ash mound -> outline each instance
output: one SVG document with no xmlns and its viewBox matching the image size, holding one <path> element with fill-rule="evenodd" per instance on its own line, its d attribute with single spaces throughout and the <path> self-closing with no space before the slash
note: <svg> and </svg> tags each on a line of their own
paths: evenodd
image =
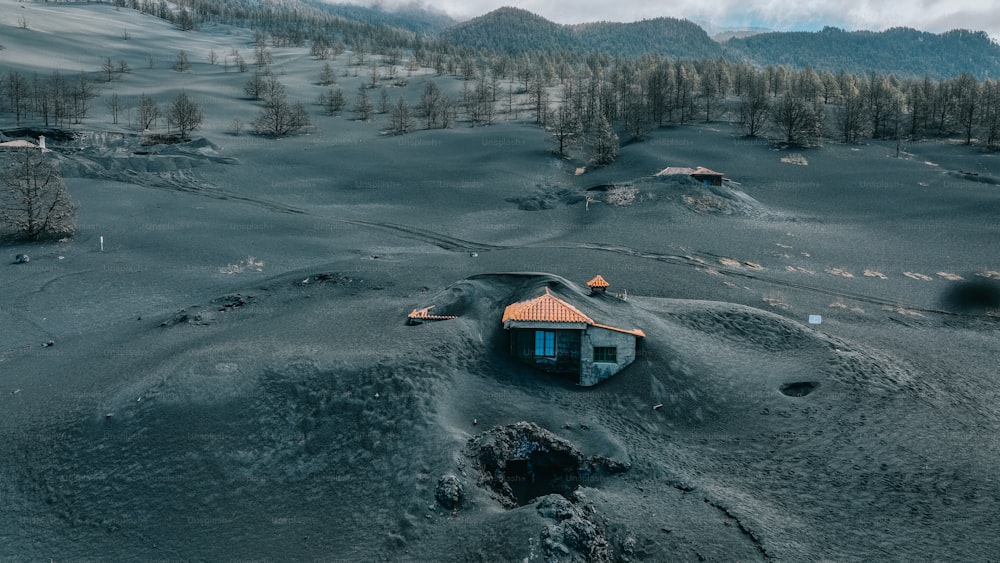
<svg viewBox="0 0 1000 563">
<path fill-rule="evenodd" d="M 764 217 L 773 214 L 764 205 L 738 188 L 738 184 L 727 181 L 720 186 L 704 184 L 686 175 L 665 175 L 645 177 L 626 182 L 596 186 L 588 189 L 589 196 L 615 207 L 627 207 L 635 205 L 655 205 L 658 209 L 667 206 L 682 209 L 689 212 L 742 216 Z"/>
<path fill-rule="evenodd" d="M 508 202 L 515 204 L 521 211 L 540 211 L 556 209 L 561 206 L 574 206 L 583 205 L 588 211 L 596 207 L 651 209 L 661 212 L 673 210 L 677 212 L 758 217 L 767 217 L 775 214 L 754 198 L 739 189 L 738 184 L 727 181 L 721 186 L 703 184 L 687 176 L 679 175 L 667 175 L 638 178 L 634 180 L 598 185 L 582 191 L 564 186 L 537 186 L 535 192 L 525 195 L 507 198 Z"/>
</svg>

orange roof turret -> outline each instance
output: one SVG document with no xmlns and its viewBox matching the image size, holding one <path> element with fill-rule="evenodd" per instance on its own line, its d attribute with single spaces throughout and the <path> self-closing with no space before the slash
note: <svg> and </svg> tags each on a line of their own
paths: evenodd
<svg viewBox="0 0 1000 563">
<path fill-rule="evenodd" d="M 600 275 L 599 274 L 585 284 L 591 288 L 606 288 L 611 285 Z"/>
</svg>

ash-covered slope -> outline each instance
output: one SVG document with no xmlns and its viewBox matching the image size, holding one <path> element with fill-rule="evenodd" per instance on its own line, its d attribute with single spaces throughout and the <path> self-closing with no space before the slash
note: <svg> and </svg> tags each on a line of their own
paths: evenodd
<svg viewBox="0 0 1000 563">
<path fill-rule="evenodd" d="M 967 535 L 960 516 L 982 519 L 980 532 L 991 528 L 986 501 L 998 492 L 988 480 L 988 452 L 959 449 L 953 441 L 960 419 L 938 419 L 938 405 L 966 408 L 915 367 L 882 351 L 832 337 L 774 314 L 730 303 L 595 296 L 558 275 L 514 273 L 472 276 L 424 298 L 384 297 L 384 280 L 334 272 L 276 278 L 262 286 L 137 324 L 128 350 L 155 345 L 157 356 L 121 354 L 101 364 L 117 377 L 98 376 L 88 366 L 70 386 L 87 391 L 57 418 L 28 419 L 22 432 L 5 439 L 4 492 L 12 501 L 4 536 L 25 555 L 133 557 L 314 557 L 332 553 L 353 558 L 522 558 L 542 555 L 563 560 L 682 557 L 800 558 L 821 553 L 862 555 L 905 536 L 897 552 L 914 556 L 958 533 L 966 542 L 952 552 L 961 556 L 988 550 L 994 534 Z M 499 317 L 505 304 L 535 295 L 546 287 L 586 312 L 645 330 L 639 361 L 592 390 L 522 366 L 508 358 Z M 512 506 L 480 471 L 502 461 L 507 475 L 531 480 Z M 513 461 L 477 457 L 476 446 L 489 442 L 498 453 L 524 448 L 535 469 L 523 474 Z M 431 305 L 457 319 L 415 326 L 403 322 L 408 307 Z M 960 506 L 921 492 L 929 488 L 966 491 Z M 462 491 L 454 503 L 441 503 L 440 483 L 446 478 Z M 912 511 L 934 527 L 934 533 L 912 536 Z M 70 352 L 95 342 L 83 337 L 59 343 Z M 514 441 L 500 446 L 487 431 Z M 50 538 L 52 543 L 32 548 L 33 539 Z M 920 459 L 925 470 L 908 471 Z"/>
</svg>

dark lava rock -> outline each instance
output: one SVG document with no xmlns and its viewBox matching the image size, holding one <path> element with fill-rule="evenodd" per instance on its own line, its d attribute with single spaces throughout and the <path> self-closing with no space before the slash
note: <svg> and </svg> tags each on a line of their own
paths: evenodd
<svg viewBox="0 0 1000 563">
<path fill-rule="evenodd" d="M 438 481 L 435 492 L 435 498 L 439 504 L 450 511 L 458 507 L 461 502 L 463 495 L 463 487 L 458 477 L 451 475 L 444 475 Z"/>
<path fill-rule="evenodd" d="M 628 465 L 603 457 L 594 456 L 588 459 L 571 443 L 532 423 L 522 421 L 511 425 L 494 427 L 471 439 L 469 443 L 469 454 L 477 463 L 480 473 L 479 484 L 489 487 L 496 493 L 500 502 L 507 508 L 526 505 L 536 498 L 555 493 L 570 498 L 581 483 L 596 484 L 602 476 L 627 471 Z"/>
<path fill-rule="evenodd" d="M 588 518 L 586 513 L 561 495 L 548 495 L 537 500 L 536 509 L 541 516 L 555 520 L 555 524 L 546 526 L 541 533 L 541 543 L 548 560 L 599 562 L 608 562 L 613 560 L 612 551 L 603 529 Z"/>
</svg>

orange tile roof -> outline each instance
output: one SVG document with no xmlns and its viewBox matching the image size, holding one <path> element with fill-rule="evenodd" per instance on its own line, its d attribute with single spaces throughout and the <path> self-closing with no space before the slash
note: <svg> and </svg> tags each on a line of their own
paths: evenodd
<svg viewBox="0 0 1000 563">
<path fill-rule="evenodd" d="M 589 287 L 602 287 L 604 288 L 609 287 L 610 284 L 599 274 L 585 284 Z"/>
<path fill-rule="evenodd" d="M 593 320 L 568 303 L 556 297 L 546 287 L 544 295 L 530 300 L 511 304 L 505 308 L 502 320 L 505 324 L 508 320 L 520 321 L 577 323 L 594 324 Z"/>
<path fill-rule="evenodd" d="M 591 326 L 629 334 L 639 337 L 645 337 L 645 333 L 638 329 L 630 330 L 597 323 L 570 304 L 556 297 L 546 287 L 545 294 L 533 299 L 512 304 L 505 308 L 502 319 L 503 324 L 509 321 L 583 323 Z"/>
<path fill-rule="evenodd" d="M 431 305 L 422 309 L 415 309 L 410 313 L 408 314 L 408 318 L 412 319 L 427 320 L 445 320 L 458 318 L 457 316 L 443 315 L 433 315 L 429 314 L 429 310 L 435 306 Z"/>
</svg>

